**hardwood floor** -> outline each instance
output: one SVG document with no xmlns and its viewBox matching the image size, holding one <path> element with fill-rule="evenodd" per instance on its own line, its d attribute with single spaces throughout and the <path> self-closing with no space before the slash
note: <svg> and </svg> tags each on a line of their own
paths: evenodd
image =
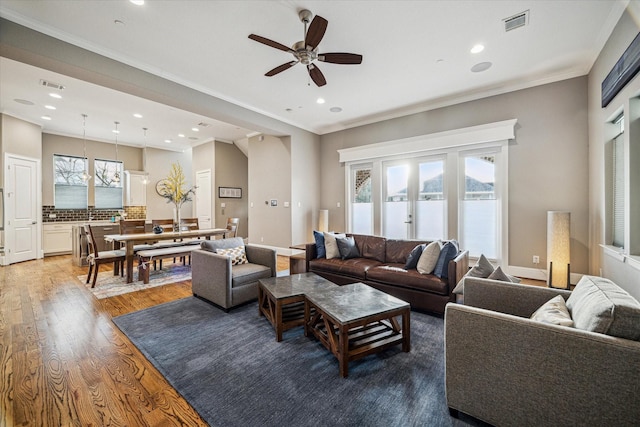
<svg viewBox="0 0 640 427">
<path fill-rule="evenodd" d="M 111 321 L 112 317 L 192 295 L 190 281 L 144 290 L 98 301 L 77 277 L 87 273 L 87 268 L 73 266 L 70 256 L 55 256 L 0 268 L 0 357 L 2 376 L 0 384 L 0 427 L 20 425 L 47 426 L 108 426 L 207 425 Z M 278 270 L 288 268 L 288 257 L 278 257 Z"/>
</svg>

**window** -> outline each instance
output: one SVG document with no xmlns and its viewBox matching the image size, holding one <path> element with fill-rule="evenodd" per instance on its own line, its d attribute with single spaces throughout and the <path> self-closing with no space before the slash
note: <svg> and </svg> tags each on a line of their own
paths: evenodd
<svg viewBox="0 0 640 427">
<path fill-rule="evenodd" d="M 624 143 L 623 132 L 614 139 L 613 144 L 613 189 L 612 193 L 613 197 L 612 236 L 612 245 L 620 248 L 624 247 L 624 234 L 625 230 L 624 223 L 624 206 L 625 202 L 624 173 L 624 167 L 625 163 L 624 156 Z M 624 130 L 624 119 L 622 116 L 615 120 L 615 124 L 621 123 L 621 130 Z"/>
<path fill-rule="evenodd" d="M 351 232 L 358 234 L 373 234 L 373 215 L 372 192 L 372 173 L 371 166 L 352 166 L 351 193 Z"/>
<path fill-rule="evenodd" d="M 79 157 L 54 154 L 53 158 L 54 164 L 54 203 L 55 209 L 87 209 L 88 205 L 88 183 L 82 180 L 83 171 L 87 169 L 87 159 Z"/>
<path fill-rule="evenodd" d="M 497 228 L 498 208 L 495 185 L 496 181 L 496 156 L 492 154 L 472 154 L 463 156 L 462 174 L 460 178 L 463 188 L 461 192 L 460 211 L 461 226 L 460 243 L 465 249 L 469 250 L 470 256 L 476 257 L 482 254 L 491 259 L 497 259 L 497 247 L 498 241 Z"/>
<path fill-rule="evenodd" d="M 95 179 L 94 183 L 95 187 L 95 209 L 121 209 L 123 206 L 123 201 L 122 178 L 122 162 L 96 159 L 94 165 L 95 175 Z"/>
</svg>

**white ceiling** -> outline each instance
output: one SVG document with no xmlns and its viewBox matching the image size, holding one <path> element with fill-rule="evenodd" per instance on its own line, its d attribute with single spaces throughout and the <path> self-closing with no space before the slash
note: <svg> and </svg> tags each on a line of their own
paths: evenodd
<svg viewBox="0 0 640 427">
<path fill-rule="evenodd" d="M 443 0 L 421 1 L 148 1 L 142 6 L 135 6 L 127 0 L 86 1 L 64 0 L 1 0 L 0 13 L 2 17 L 130 65 L 310 131 L 322 134 L 405 114 L 587 74 L 628 2 L 624 0 L 474 1 Z M 202 117 L 4 59 L 0 60 L 0 111 L 41 124 L 46 132 L 82 135 L 82 113 L 87 113 L 87 137 L 113 142 L 114 120 L 121 121 L 119 141 L 142 145 L 142 127 L 149 127 L 147 143 L 165 148 L 187 147 L 211 139 L 235 141 L 253 131 L 217 122 L 214 117 Z M 305 8 L 328 19 L 329 25 L 318 51 L 362 53 L 362 65 L 319 64 L 328 84 L 320 89 L 310 82 L 305 67 L 299 64 L 273 77 L 265 77 L 264 72 L 293 59 L 290 54 L 247 39 L 251 32 L 289 46 L 303 38 L 303 27 L 297 12 Z M 65 85 L 64 98 L 54 103 L 59 109 L 45 112 L 42 106 L 53 102 L 38 82 L 42 77 Z M 529 25 L 509 32 L 504 32 L 504 18 L 529 10 Z M 493 63 L 487 71 L 475 73 L 470 68 L 481 61 Z M 485 45 L 485 51 L 471 55 L 470 48 L 479 42 Z M 189 130 L 200 121 L 212 124 L 196 133 Z M 26 98 L 36 104 L 29 107 L 13 101 Z M 131 117 L 135 111 L 144 115 L 143 120 Z M 53 120 L 45 122 L 39 116 L 49 114 Z M 320 96 L 327 101 L 323 105 L 315 102 Z M 330 112 L 331 107 L 343 108 L 339 113 Z M 163 142 L 167 137 L 174 141 L 169 145 Z"/>
</svg>

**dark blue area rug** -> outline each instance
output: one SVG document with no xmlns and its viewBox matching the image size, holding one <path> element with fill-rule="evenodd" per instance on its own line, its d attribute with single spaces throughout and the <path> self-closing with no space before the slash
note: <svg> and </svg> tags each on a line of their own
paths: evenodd
<svg viewBox="0 0 640 427">
<path fill-rule="evenodd" d="M 226 313 L 202 300 L 190 297 L 114 318 L 114 322 L 211 426 L 450 426 L 478 424 L 474 419 L 457 420 L 449 416 L 444 389 L 443 319 L 416 312 L 411 312 L 411 353 L 403 353 L 399 347 L 349 363 L 349 378 L 340 378 L 337 359 L 315 339 L 305 337 L 301 327 L 286 331 L 282 342 L 276 342 L 274 329 L 265 318 L 259 316 L 256 302 Z"/>
</svg>

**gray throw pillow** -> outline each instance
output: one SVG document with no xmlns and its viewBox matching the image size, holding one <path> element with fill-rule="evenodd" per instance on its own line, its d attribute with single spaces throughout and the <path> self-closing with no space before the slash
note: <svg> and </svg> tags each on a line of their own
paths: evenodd
<svg viewBox="0 0 640 427">
<path fill-rule="evenodd" d="M 496 280 L 507 282 L 511 282 L 511 280 L 509 276 L 505 273 L 503 271 L 499 265 L 487 278 L 487 279 Z"/>
<path fill-rule="evenodd" d="M 352 258 L 356 258 L 360 257 L 360 254 L 353 237 L 349 236 L 350 237 L 336 237 L 336 241 L 339 251 L 342 260 L 344 260 Z"/>
<path fill-rule="evenodd" d="M 540 322 L 564 326 L 571 327 L 575 324 L 574 323 L 566 306 L 565 301 L 561 295 L 557 295 L 548 301 L 535 311 L 531 317 L 531 319 Z"/>
<path fill-rule="evenodd" d="M 475 265 L 465 274 L 465 276 L 487 278 L 493 273 L 495 269 L 491 262 L 486 258 L 484 254 L 481 254 Z"/>
</svg>

